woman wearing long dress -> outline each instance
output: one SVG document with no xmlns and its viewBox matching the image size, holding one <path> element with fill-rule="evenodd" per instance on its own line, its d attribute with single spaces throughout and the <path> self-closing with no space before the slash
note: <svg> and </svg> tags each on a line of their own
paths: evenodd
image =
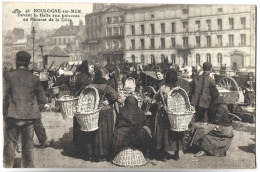
<svg viewBox="0 0 260 172">
<path fill-rule="evenodd" d="M 96 136 L 94 146 L 93 153 L 97 161 L 102 161 L 107 160 L 112 157 L 108 156 L 111 155 L 110 147 L 111 145 L 111 141 L 115 123 L 114 105 L 118 100 L 119 96 L 117 92 L 111 87 L 108 85 L 107 81 L 109 78 L 109 74 L 107 69 L 105 68 L 100 68 L 95 75 L 95 77 L 93 83 L 93 87 L 94 87 L 98 90 L 100 98 L 100 107 L 101 109 L 99 113 L 98 129 L 95 133 Z"/>
<path fill-rule="evenodd" d="M 208 115 L 209 113 L 209 123 L 208 125 L 204 125 L 200 123 L 193 123 L 194 127 L 192 131 L 190 142 L 190 144 L 194 149 L 198 150 L 197 154 L 194 156 L 198 157 L 207 155 L 220 156 L 226 156 L 226 152 L 227 152 L 231 144 L 234 135 L 233 134 L 233 129 L 231 125 L 231 120 L 228 119 L 228 112 L 229 114 L 228 108 L 222 97 L 218 96 L 211 104 L 209 108 Z"/>
<path fill-rule="evenodd" d="M 177 132 L 170 130 L 170 125 L 167 113 L 166 114 L 162 100 L 162 97 L 166 103 L 167 94 L 172 90 L 170 89 L 172 89 L 178 86 L 177 83 L 178 79 L 177 74 L 177 72 L 173 70 L 169 70 L 166 74 L 165 83 L 165 85 L 161 86 L 159 90 L 157 92 L 155 96 L 155 97 L 158 101 L 158 110 L 156 116 L 155 122 L 154 137 L 154 144 L 159 156 L 159 159 L 165 161 L 170 158 L 169 157 L 168 151 L 174 151 L 173 159 L 178 160 L 179 158 L 179 150 L 185 150 L 186 146 L 184 140 L 184 132 Z"/>
<path fill-rule="evenodd" d="M 93 140 L 93 134 L 88 132 L 84 132 L 80 130 L 80 126 L 75 116 L 73 118 L 73 143 L 76 149 L 77 153 L 82 153 L 87 159 L 91 157 L 92 147 L 89 147 L 88 140 Z M 92 64 L 89 64 L 87 60 L 84 60 L 79 68 L 79 70 L 80 74 L 77 76 L 75 84 L 76 92 L 76 97 L 79 96 L 80 93 L 84 86 L 88 86 L 89 85 L 93 82 L 90 72 L 94 71 L 92 70 L 94 69 Z M 90 155 L 89 153 L 90 151 Z"/>
<path fill-rule="evenodd" d="M 138 149 L 140 150 L 146 155 L 151 142 L 151 134 L 149 129 L 146 125 L 146 117 L 144 113 L 140 107 L 138 107 L 138 102 L 136 98 L 132 96 L 128 96 L 125 101 L 125 105 L 120 110 L 119 114 L 117 118 L 117 122 L 115 131 L 113 135 L 113 139 L 112 144 L 113 154 L 116 155 L 123 149 L 127 147 L 129 147 L 133 149 Z"/>
</svg>

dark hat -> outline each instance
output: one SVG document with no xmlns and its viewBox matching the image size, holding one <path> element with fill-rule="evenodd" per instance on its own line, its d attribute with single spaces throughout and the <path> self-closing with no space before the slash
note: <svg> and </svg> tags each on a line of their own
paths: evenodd
<svg viewBox="0 0 260 172">
<path fill-rule="evenodd" d="M 28 52 L 24 51 L 20 51 L 16 53 L 16 62 L 23 64 L 25 64 L 25 65 L 30 63 L 31 56 Z"/>
<path fill-rule="evenodd" d="M 170 70 L 166 73 L 165 82 L 167 84 L 174 82 L 177 82 L 178 80 L 177 72 L 174 70 L 172 69 Z"/>
<path fill-rule="evenodd" d="M 206 71 L 210 71 L 212 67 L 212 64 L 209 62 L 204 62 L 203 65 L 203 70 Z"/>
</svg>

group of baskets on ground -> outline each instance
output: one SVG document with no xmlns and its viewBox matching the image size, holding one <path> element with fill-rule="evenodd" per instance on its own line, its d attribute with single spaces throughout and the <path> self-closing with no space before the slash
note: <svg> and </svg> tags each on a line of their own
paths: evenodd
<svg viewBox="0 0 260 172">
<path fill-rule="evenodd" d="M 86 86 L 82 91 L 79 96 L 80 97 L 75 98 L 71 96 L 64 96 L 58 100 L 62 113 L 64 119 L 73 118 L 74 114 L 77 119 L 80 125 L 82 131 L 88 132 L 97 130 L 98 128 L 99 113 L 100 109 L 99 106 L 100 102 L 100 98 L 98 92 L 96 88 L 91 86 Z M 195 112 L 189 101 L 188 95 L 185 90 L 179 87 L 176 87 L 171 90 L 167 97 L 166 102 L 163 101 L 164 106 L 169 118 L 170 123 L 172 131 L 178 131 L 176 132 L 184 131 L 188 129 L 188 125 L 192 119 Z M 132 148 L 125 148 L 114 158 L 113 163 L 122 166 L 136 166 L 143 165 L 148 162 L 144 157 L 141 151 L 135 150 L 130 149 Z M 123 94 L 128 95 L 127 92 Z M 132 87 L 131 92 L 133 92 Z"/>
</svg>

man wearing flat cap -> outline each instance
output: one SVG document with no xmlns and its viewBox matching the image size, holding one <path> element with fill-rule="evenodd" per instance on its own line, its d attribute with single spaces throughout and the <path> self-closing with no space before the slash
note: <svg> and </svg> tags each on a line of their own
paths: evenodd
<svg viewBox="0 0 260 172">
<path fill-rule="evenodd" d="M 41 110 L 43 109 L 46 102 L 45 94 L 38 77 L 33 75 L 28 69 L 30 62 L 31 57 L 29 53 L 25 51 L 19 51 L 16 55 L 16 70 L 13 71 L 6 74 L 6 79 L 4 80 L 3 103 L 5 128 L 4 129 L 4 167 L 8 168 L 12 168 L 14 163 L 15 146 L 17 142 L 17 138 L 20 133 L 22 137 L 22 168 L 34 168 L 33 157 L 33 148 L 34 124 L 36 120 L 41 118 Z"/>
<path fill-rule="evenodd" d="M 210 77 L 210 73 L 212 68 L 212 64 L 209 62 L 205 62 L 203 65 L 203 71 L 202 75 L 198 75 L 194 77 L 194 78 L 190 83 L 190 90 L 189 95 L 191 100 L 191 104 L 194 106 L 196 111 L 195 116 L 195 122 L 207 122 L 208 119 L 207 112 L 208 109 L 212 99 L 214 99 L 214 95 L 216 95 L 215 93 L 219 91 L 216 88 L 215 81 Z"/>
</svg>

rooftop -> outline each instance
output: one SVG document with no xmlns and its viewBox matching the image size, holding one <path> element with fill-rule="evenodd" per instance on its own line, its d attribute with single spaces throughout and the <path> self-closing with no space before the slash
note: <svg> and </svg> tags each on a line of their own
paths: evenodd
<svg viewBox="0 0 260 172">
<path fill-rule="evenodd" d="M 76 36 L 79 31 L 80 31 L 80 27 L 78 26 L 61 26 L 53 35 L 53 37 L 60 36 Z"/>
<path fill-rule="evenodd" d="M 48 54 L 48 56 L 57 57 L 69 57 L 69 54 L 68 54 L 63 50 L 59 47 L 57 46 L 56 45 L 53 49 L 52 48 Z"/>
</svg>

